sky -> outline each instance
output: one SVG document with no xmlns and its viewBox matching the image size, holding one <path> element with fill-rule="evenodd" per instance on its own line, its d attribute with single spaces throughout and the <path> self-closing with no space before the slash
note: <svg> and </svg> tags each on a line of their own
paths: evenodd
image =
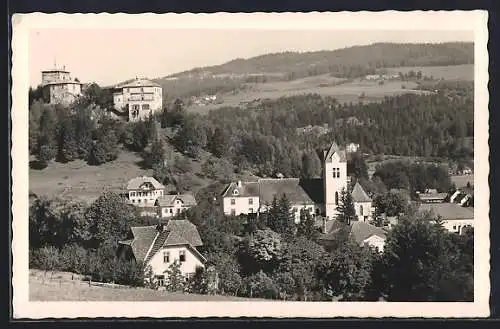
<svg viewBox="0 0 500 329">
<path fill-rule="evenodd" d="M 137 76 L 157 78 L 198 67 L 222 64 L 236 58 L 248 58 L 268 53 L 287 51 L 307 51 L 332 50 L 357 45 L 365 45 L 377 42 L 419 43 L 424 42 L 434 43 L 456 41 L 474 41 L 473 31 L 428 30 L 430 31 L 386 30 L 357 31 L 353 30 L 288 30 L 186 29 L 137 28 L 133 29 L 115 28 L 102 29 L 76 28 L 36 28 L 29 31 L 29 64 L 30 86 L 37 86 L 41 81 L 41 71 L 53 68 L 55 62 L 58 67 L 63 66 L 82 82 L 95 82 L 102 86 L 112 85 Z"/>
</svg>

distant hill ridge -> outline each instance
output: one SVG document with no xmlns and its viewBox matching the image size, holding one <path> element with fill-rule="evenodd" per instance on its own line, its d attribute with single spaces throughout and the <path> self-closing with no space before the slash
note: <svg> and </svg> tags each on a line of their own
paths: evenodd
<svg viewBox="0 0 500 329">
<path fill-rule="evenodd" d="M 330 72 L 330 73 L 341 72 L 341 67 L 358 66 L 375 69 L 385 67 L 410 66 L 440 66 L 466 64 L 472 64 L 474 60 L 474 46 L 472 42 L 450 42 L 446 43 L 375 43 L 370 45 L 356 46 L 333 50 L 327 50 L 307 52 L 295 52 L 291 51 L 261 55 L 247 59 L 237 58 L 223 64 L 192 69 L 187 71 L 176 73 L 157 80 L 180 77 L 191 77 L 207 75 L 231 74 L 238 75 L 247 74 L 284 73 L 307 71 L 311 73 L 315 70 L 320 74 Z"/>
</svg>

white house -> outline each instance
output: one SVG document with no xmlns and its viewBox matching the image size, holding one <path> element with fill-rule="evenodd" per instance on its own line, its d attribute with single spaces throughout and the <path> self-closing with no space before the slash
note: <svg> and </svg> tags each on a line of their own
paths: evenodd
<svg viewBox="0 0 500 329">
<path fill-rule="evenodd" d="M 158 213 L 159 217 L 164 218 L 172 217 L 196 205 L 196 201 L 193 195 L 189 194 L 177 194 L 175 195 L 165 195 L 158 197 L 155 204 L 158 208 Z"/>
<path fill-rule="evenodd" d="M 256 181 L 246 182 L 239 181 L 228 184 L 222 193 L 222 211 L 228 215 L 236 215 L 263 212 L 272 202 L 274 197 L 280 199 L 284 194 L 291 203 L 291 210 L 295 215 L 295 221 L 298 222 L 300 218 L 300 210 L 305 209 L 313 215 L 321 215 L 332 221 L 338 213 L 336 209 L 339 204 L 342 189 L 347 189 L 348 184 L 346 151 L 339 148 L 334 141 L 328 150 L 323 152 L 323 171 L 321 179 L 277 178 L 263 178 Z M 361 219 L 371 215 L 371 199 L 370 206 L 366 205 L 363 200 L 358 206 L 368 207 L 362 211 Z"/>
<path fill-rule="evenodd" d="M 419 207 L 419 211 L 425 212 L 429 212 L 433 215 L 442 219 L 443 225 L 447 230 L 451 232 L 455 232 L 461 234 L 465 227 L 474 227 L 474 207 L 464 207 L 459 204 L 455 203 L 439 203 L 437 204 L 421 204 Z"/>
<path fill-rule="evenodd" d="M 117 255 L 126 259 L 132 259 L 143 264 L 145 272 L 151 271 L 152 278 L 159 286 L 163 286 L 167 282 L 168 278 L 167 272 L 171 265 L 176 261 L 180 262 L 180 270 L 182 275 L 187 279 L 195 273 L 197 267 L 205 267 L 206 260 L 196 248 L 201 246 L 202 242 L 196 226 L 187 220 L 170 220 L 165 224 L 154 226 L 132 227 L 129 240 L 121 241 L 120 240 Z"/>
<path fill-rule="evenodd" d="M 164 196 L 164 186 L 155 179 L 155 178 L 147 176 L 143 176 L 141 177 L 137 177 L 130 180 L 127 185 L 127 189 L 128 199 L 130 203 L 139 207 L 154 207 L 158 198 Z"/>
<path fill-rule="evenodd" d="M 355 241 L 362 246 L 367 245 L 376 248 L 379 252 L 383 252 L 385 244 L 386 238 L 386 232 L 381 228 L 362 221 L 353 221 L 351 224 L 351 234 Z"/>
<path fill-rule="evenodd" d="M 386 239 L 386 231 L 383 229 L 362 221 L 354 221 L 349 224 L 349 234 L 352 239 L 361 246 L 365 246 L 365 245 L 373 247 L 380 252 L 383 252 Z M 342 227 L 348 225 L 338 222 L 337 220 L 329 221 L 324 220 L 322 228 L 322 233 L 318 239 L 319 243 L 324 246 L 327 247 L 333 243 L 338 237 L 336 235 Z"/>
<path fill-rule="evenodd" d="M 149 116 L 162 110 L 162 87 L 158 84 L 149 80 L 137 78 L 131 82 L 114 88 L 113 99 L 115 110 L 122 112 L 128 112 L 128 121 L 137 121 L 147 119 Z"/>
<path fill-rule="evenodd" d="M 359 144 L 355 143 L 351 143 L 347 144 L 346 148 L 346 152 L 349 153 L 353 153 L 357 152 L 360 146 Z"/>
</svg>

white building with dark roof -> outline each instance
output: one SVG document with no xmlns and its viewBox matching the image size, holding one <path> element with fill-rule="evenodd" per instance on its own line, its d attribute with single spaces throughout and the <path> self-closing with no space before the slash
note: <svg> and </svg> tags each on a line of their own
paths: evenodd
<svg viewBox="0 0 500 329">
<path fill-rule="evenodd" d="M 203 244 L 196 226 L 187 220 L 169 220 L 166 224 L 162 224 L 155 226 L 131 227 L 131 229 L 128 240 L 120 241 L 117 253 L 119 257 L 142 263 L 145 271 L 151 270 L 153 281 L 162 286 L 167 282 L 168 278 L 166 272 L 174 262 L 179 262 L 182 275 L 187 279 L 195 273 L 197 267 L 205 267 L 206 259 L 197 249 Z"/>
<path fill-rule="evenodd" d="M 155 205 L 158 210 L 158 216 L 162 218 L 167 218 L 175 216 L 188 209 L 196 205 L 196 200 L 192 194 L 177 194 L 175 195 L 164 195 L 157 198 Z"/>
<path fill-rule="evenodd" d="M 464 228 L 469 227 L 474 227 L 474 207 L 464 207 L 459 204 L 455 203 L 437 203 L 435 204 L 420 204 L 419 211 L 424 212 L 429 212 L 433 216 L 439 217 L 442 221 L 443 225 L 448 231 L 453 232 L 460 234 L 462 233 Z"/>
<path fill-rule="evenodd" d="M 291 205 L 291 210 L 295 216 L 295 221 L 299 223 L 301 210 L 309 211 L 312 215 L 323 216 L 330 220 L 336 217 L 342 189 L 348 189 L 347 165 L 346 152 L 340 149 L 336 143 L 332 143 L 329 149 L 323 153 L 323 174 L 321 179 L 277 178 L 263 178 L 256 181 L 246 182 L 239 181 L 228 184 L 222 193 L 222 210 L 227 215 L 235 215 L 255 213 L 265 211 L 275 197 L 279 199 L 285 194 Z M 365 221 L 370 220 L 372 215 L 371 200 L 363 189 L 361 185 L 356 184 L 353 193 L 358 218 Z"/>
<path fill-rule="evenodd" d="M 164 196 L 164 185 L 157 181 L 155 178 L 147 176 L 132 178 L 127 184 L 127 193 L 128 199 L 130 203 L 139 207 L 155 207 L 156 202 L 158 198 Z"/>
<path fill-rule="evenodd" d="M 115 110 L 122 112 L 128 112 L 128 121 L 137 121 L 147 119 L 149 116 L 162 110 L 162 87 L 158 84 L 152 81 L 145 79 L 140 79 L 136 78 L 136 79 L 128 83 L 114 87 L 113 100 Z"/>
</svg>

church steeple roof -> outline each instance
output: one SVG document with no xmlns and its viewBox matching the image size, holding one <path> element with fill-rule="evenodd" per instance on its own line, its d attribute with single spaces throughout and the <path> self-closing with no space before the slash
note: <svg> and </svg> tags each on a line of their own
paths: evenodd
<svg viewBox="0 0 500 329">
<path fill-rule="evenodd" d="M 342 162 L 346 162 L 345 150 L 341 150 L 338 145 L 334 142 L 333 141 L 329 149 L 325 152 L 324 156 L 324 160 L 326 160 L 330 158 L 336 153 L 339 155 L 339 161 Z"/>
</svg>

